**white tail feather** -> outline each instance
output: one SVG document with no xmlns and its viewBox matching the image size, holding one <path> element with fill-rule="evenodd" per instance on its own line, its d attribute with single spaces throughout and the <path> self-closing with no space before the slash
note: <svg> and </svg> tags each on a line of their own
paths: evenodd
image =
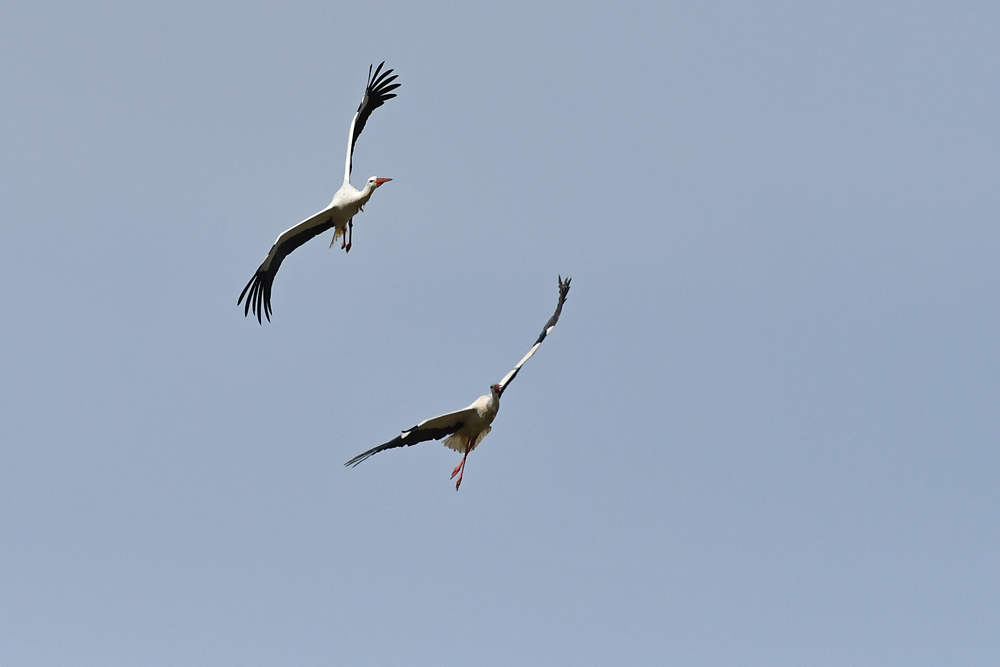
<svg viewBox="0 0 1000 667">
<path fill-rule="evenodd" d="M 335 229 L 334 234 L 331 240 L 330 247 L 332 248 L 337 240 L 343 235 L 345 230 L 339 226 L 335 226 L 334 229 Z"/>
<path fill-rule="evenodd" d="M 447 437 L 443 442 L 445 446 L 458 452 L 464 454 L 466 445 L 470 438 L 460 432 Z M 491 426 L 487 426 L 476 438 L 469 451 L 473 451 L 480 443 L 483 439 L 491 430 Z"/>
</svg>

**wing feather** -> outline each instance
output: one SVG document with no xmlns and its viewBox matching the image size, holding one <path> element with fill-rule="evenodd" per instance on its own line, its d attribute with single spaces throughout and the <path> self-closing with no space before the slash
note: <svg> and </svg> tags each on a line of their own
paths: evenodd
<svg viewBox="0 0 1000 667">
<path fill-rule="evenodd" d="M 345 466 L 354 467 L 374 454 L 388 449 L 409 446 L 430 440 L 439 440 L 455 433 L 473 416 L 476 410 L 472 407 L 425 420 L 405 431 L 395 438 L 383 444 L 366 451 L 346 462 Z"/>
<path fill-rule="evenodd" d="M 499 384 L 498 395 L 502 396 L 502 394 L 511 381 L 512 381 L 526 361 L 531 358 L 549 333 L 553 330 L 558 321 L 570 287 L 571 278 L 563 280 L 560 275 L 558 279 L 559 293 L 559 297 L 556 309 L 554 313 L 547 322 L 538 338 L 529 351 L 507 375 L 503 378 Z"/>
<path fill-rule="evenodd" d="M 271 310 L 271 290 L 274 278 L 282 262 L 286 256 L 311 239 L 334 226 L 331 209 L 325 209 L 282 233 L 274 243 L 265 259 L 242 291 L 238 300 L 239 306 L 246 297 L 245 317 L 252 311 L 261 324 L 264 316 L 270 321 Z"/>
<path fill-rule="evenodd" d="M 373 110 L 381 106 L 388 100 L 397 96 L 392 91 L 400 87 L 400 83 L 393 83 L 398 76 L 392 74 L 393 69 L 388 69 L 384 72 L 380 71 L 384 65 L 384 60 L 375 70 L 373 75 L 371 65 L 368 80 L 363 98 L 359 106 L 352 124 L 353 129 L 350 139 L 347 176 L 349 177 L 353 167 L 353 154 L 356 143 L 368 120 Z"/>
</svg>

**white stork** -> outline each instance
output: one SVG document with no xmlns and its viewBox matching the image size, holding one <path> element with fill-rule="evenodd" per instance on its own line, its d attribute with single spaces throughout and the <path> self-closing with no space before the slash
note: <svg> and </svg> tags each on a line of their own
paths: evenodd
<svg viewBox="0 0 1000 667">
<path fill-rule="evenodd" d="M 443 445 L 464 454 L 461 462 L 452 472 L 451 479 L 457 476 L 456 491 L 460 487 L 467 457 L 491 430 L 491 424 L 498 413 L 500 397 L 523 365 L 535 352 L 557 323 L 570 286 L 570 279 L 562 280 L 560 275 L 558 279 L 559 296 L 556 310 L 529 351 L 499 383 L 491 386 L 489 395 L 481 396 L 467 408 L 422 421 L 390 441 L 362 453 L 346 462 L 344 466 L 356 466 L 371 456 L 384 450 L 413 445 L 424 441 L 445 439 Z"/>
<path fill-rule="evenodd" d="M 238 306 L 246 295 L 245 316 L 252 310 L 260 323 L 263 314 L 270 321 L 271 307 L 271 290 L 274 278 L 284 258 L 307 241 L 333 227 L 335 230 L 331 245 L 343 235 L 342 249 L 349 251 L 351 246 L 354 215 L 361 211 L 376 189 L 392 179 L 373 176 L 367 180 L 365 187 L 359 191 L 351 185 L 350 180 L 354 147 L 372 111 L 397 95 L 393 91 L 401 85 L 393 82 L 399 75 L 392 75 L 392 68 L 382 72 L 384 60 L 373 73 L 370 65 L 368 81 L 364 95 L 350 126 L 343 184 L 326 208 L 282 233 L 276 240 L 262 263 L 239 297 Z"/>
</svg>

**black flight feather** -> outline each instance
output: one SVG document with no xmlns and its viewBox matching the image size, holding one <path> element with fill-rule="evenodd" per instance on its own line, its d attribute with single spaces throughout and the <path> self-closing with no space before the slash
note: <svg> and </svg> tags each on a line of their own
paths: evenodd
<svg viewBox="0 0 1000 667">
<path fill-rule="evenodd" d="M 388 442 L 373 448 L 353 458 L 343 465 L 352 467 L 357 465 L 369 457 L 377 453 L 388 449 L 409 446 L 430 440 L 439 440 L 453 434 L 463 427 L 463 423 L 459 422 L 448 427 L 418 430 L 418 426 L 413 427 L 399 436 Z"/>
<path fill-rule="evenodd" d="M 381 73 L 384 64 L 384 60 L 372 74 L 372 66 L 370 66 L 368 81 L 363 98 L 358 108 L 355 122 L 353 135 L 351 139 L 351 171 L 353 167 L 353 154 L 356 143 L 367 122 L 373 110 L 381 106 L 389 99 L 396 97 L 396 94 L 391 92 L 402 85 L 394 82 L 398 75 L 391 75 L 394 69 L 389 69 Z"/>
<path fill-rule="evenodd" d="M 252 310 L 261 324 L 263 315 L 270 321 L 271 309 L 271 290 L 274 278 L 283 260 L 286 256 L 311 239 L 333 227 L 333 221 L 314 225 L 284 240 L 279 246 L 277 242 L 269 252 L 268 256 L 255 273 L 242 292 L 238 300 L 238 306 L 242 303 L 244 296 L 248 296 L 245 308 L 245 317 Z"/>
</svg>

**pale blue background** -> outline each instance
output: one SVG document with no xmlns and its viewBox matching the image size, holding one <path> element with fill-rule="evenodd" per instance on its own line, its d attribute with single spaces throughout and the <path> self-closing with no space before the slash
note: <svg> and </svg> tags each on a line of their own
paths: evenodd
<svg viewBox="0 0 1000 667">
<path fill-rule="evenodd" d="M 492 9 L 459 3 L 362 4 L 6 3 L 0 22 L 0 286 L 0 665 L 986 665 L 1000 662 L 1000 314 L 1000 87 L 1000 5 L 994 2 L 864 3 L 497 3 Z M 325 206 L 341 181 L 347 130 L 371 63 L 385 59 L 400 75 L 399 97 L 375 112 L 355 152 L 355 184 L 372 175 L 392 177 L 358 219 L 349 256 L 316 239 L 286 260 L 275 283 L 273 323 L 246 320 L 235 299 L 279 232 Z M 458 457 L 435 442 L 379 455 L 355 470 L 341 463 L 426 417 L 465 406 L 505 374 L 529 347 L 554 307 L 557 273 L 574 278 L 562 322 L 506 393 L 493 432 L 471 458 L 459 494 L 447 478 Z"/>
</svg>

